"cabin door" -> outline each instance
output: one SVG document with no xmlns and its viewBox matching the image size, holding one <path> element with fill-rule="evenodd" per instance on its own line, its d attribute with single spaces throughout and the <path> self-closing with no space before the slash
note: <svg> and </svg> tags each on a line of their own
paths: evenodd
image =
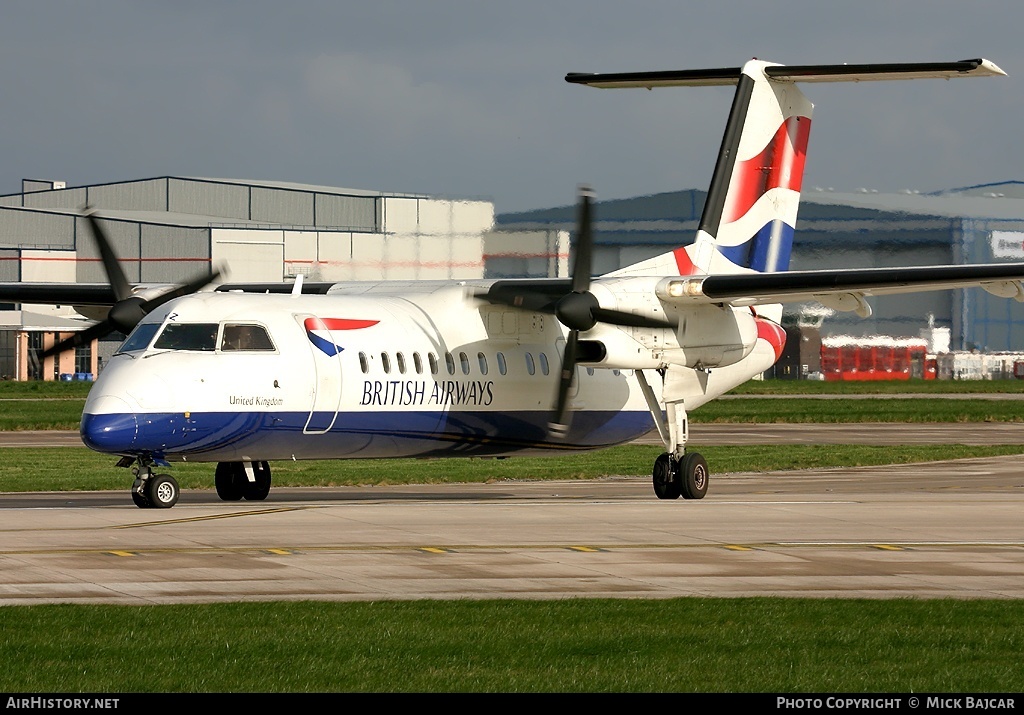
<svg viewBox="0 0 1024 715">
<path fill-rule="evenodd" d="M 332 428 L 337 418 L 342 395 L 342 375 L 341 356 L 342 348 L 337 342 L 333 333 L 319 317 L 308 314 L 300 314 L 295 317 L 304 330 L 312 359 L 309 377 L 310 391 L 310 410 L 303 432 L 307 434 L 324 434 Z"/>
</svg>

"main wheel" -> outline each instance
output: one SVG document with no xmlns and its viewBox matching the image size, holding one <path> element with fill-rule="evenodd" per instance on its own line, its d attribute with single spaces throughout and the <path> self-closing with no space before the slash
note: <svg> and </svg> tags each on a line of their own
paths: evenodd
<svg viewBox="0 0 1024 715">
<path fill-rule="evenodd" d="M 679 473 L 682 496 L 687 499 L 702 499 L 707 491 L 709 480 L 709 471 L 707 463 L 699 453 L 692 452 L 685 455 L 680 465 Z"/>
<path fill-rule="evenodd" d="M 152 506 L 149 501 L 145 496 L 145 495 L 138 492 L 133 488 L 131 491 L 131 496 L 134 503 L 137 507 L 142 508 L 149 508 Z"/>
<path fill-rule="evenodd" d="M 144 488 L 145 495 L 152 507 L 157 508 L 169 508 L 175 505 L 179 497 L 179 488 L 175 479 L 169 475 L 162 474 L 152 476 L 148 479 Z"/>
<path fill-rule="evenodd" d="M 217 465 L 215 473 L 215 484 L 217 493 L 220 499 L 226 501 L 237 501 L 243 499 L 245 484 L 244 468 L 241 462 L 224 462 Z"/>
<path fill-rule="evenodd" d="M 656 496 L 660 499 L 678 499 L 681 493 L 680 487 L 678 466 L 669 453 L 664 453 L 656 459 L 653 471 L 653 485 Z"/>
<path fill-rule="evenodd" d="M 264 500 L 268 496 L 271 486 L 271 471 L 267 461 L 252 463 L 255 478 L 255 482 L 249 482 L 247 478 L 243 477 L 243 495 L 246 500 Z"/>
</svg>

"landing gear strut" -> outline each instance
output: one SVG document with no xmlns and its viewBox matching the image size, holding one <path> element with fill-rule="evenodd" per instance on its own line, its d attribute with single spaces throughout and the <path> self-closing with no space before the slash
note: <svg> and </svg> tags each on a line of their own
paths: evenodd
<svg viewBox="0 0 1024 715">
<path fill-rule="evenodd" d="M 659 432 L 667 450 L 658 457 L 654 465 L 652 478 L 655 495 L 660 499 L 676 499 L 681 496 L 686 499 L 702 499 L 707 491 L 709 480 L 709 469 L 706 461 L 698 452 L 685 453 L 685 444 L 688 438 L 688 424 L 685 410 L 681 401 L 666 401 L 666 408 L 664 416 L 660 405 L 642 371 L 638 370 L 636 374 Z"/>
<path fill-rule="evenodd" d="M 132 468 L 135 478 L 130 495 L 135 505 L 140 508 L 171 508 L 176 504 L 180 495 L 180 490 L 178 484 L 174 478 L 168 474 L 154 474 L 153 469 L 157 464 L 151 457 L 140 457 Z M 120 466 L 129 466 L 130 462 Z"/>
</svg>

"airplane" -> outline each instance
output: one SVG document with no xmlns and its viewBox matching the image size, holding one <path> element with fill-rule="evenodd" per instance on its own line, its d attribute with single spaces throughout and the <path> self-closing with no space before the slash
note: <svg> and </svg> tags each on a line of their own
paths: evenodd
<svg viewBox="0 0 1024 715">
<path fill-rule="evenodd" d="M 130 286 L 93 210 L 86 211 L 110 285 L 0 284 L 0 300 L 74 305 L 99 322 L 45 351 L 48 356 L 118 330 L 128 335 L 90 388 L 79 429 L 85 446 L 115 456 L 134 476 L 130 497 L 139 508 L 170 508 L 179 500 L 179 484 L 164 470 L 174 462 L 216 463 L 213 483 L 222 501 L 266 500 L 271 488 L 271 462 L 280 460 L 464 457 L 564 454 L 628 443 L 656 429 L 665 447 L 652 466 L 652 490 L 659 499 L 703 499 L 711 472 L 703 456 L 687 449 L 689 412 L 769 369 L 782 355 L 786 334 L 781 325 L 782 303 L 815 301 L 833 309 L 870 315 L 869 296 L 974 287 L 1024 303 L 1024 263 L 788 271 L 813 107 L 796 83 L 999 76 L 1006 73 L 986 59 L 931 63 L 788 66 L 755 59 L 733 68 L 606 74 L 566 74 L 567 83 L 600 88 L 642 88 L 735 85 L 735 93 L 694 242 L 601 276 L 591 276 L 593 193 L 582 188 L 570 278 L 320 283 L 217 283 L 218 272 L 201 275 L 178 286 Z"/>
</svg>

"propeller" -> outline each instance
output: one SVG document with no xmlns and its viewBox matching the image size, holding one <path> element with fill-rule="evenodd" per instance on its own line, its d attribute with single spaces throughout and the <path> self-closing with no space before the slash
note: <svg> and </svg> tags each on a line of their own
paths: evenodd
<svg viewBox="0 0 1024 715">
<path fill-rule="evenodd" d="M 601 307 L 597 298 L 590 291 L 593 241 L 591 204 L 594 195 L 590 187 L 581 187 L 579 191 L 575 253 L 571 271 L 571 280 L 568 286 L 561 282 L 545 285 L 524 282 L 518 286 L 514 283 L 499 283 L 480 297 L 487 301 L 519 309 L 553 314 L 569 331 L 563 353 L 552 418 L 548 425 L 549 435 L 560 438 L 567 434 L 569 426 L 569 399 L 579 357 L 579 334 L 589 330 L 599 323 L 628 327 L 671 328 L 675 325 L 669 321 Z M 563 291 L 566 286 L 570 292 L 554 293 L 555 289 Z"/>
<path fill-rule="evenodd" d="M 198 291 L 215 280 L 221 274 L 217 270 L 201 275 L 147 299 L 134 294 L 110 242 L 95 213 L 90 207 L 86 207 L 84 214 L 90 226 L 109 283 L 116 300 L 104 319 L 41 352 L 44 358 L 73 349 L 114 332 L 129 333 L 148 313 L 172 299 Z"/>
</svg>

